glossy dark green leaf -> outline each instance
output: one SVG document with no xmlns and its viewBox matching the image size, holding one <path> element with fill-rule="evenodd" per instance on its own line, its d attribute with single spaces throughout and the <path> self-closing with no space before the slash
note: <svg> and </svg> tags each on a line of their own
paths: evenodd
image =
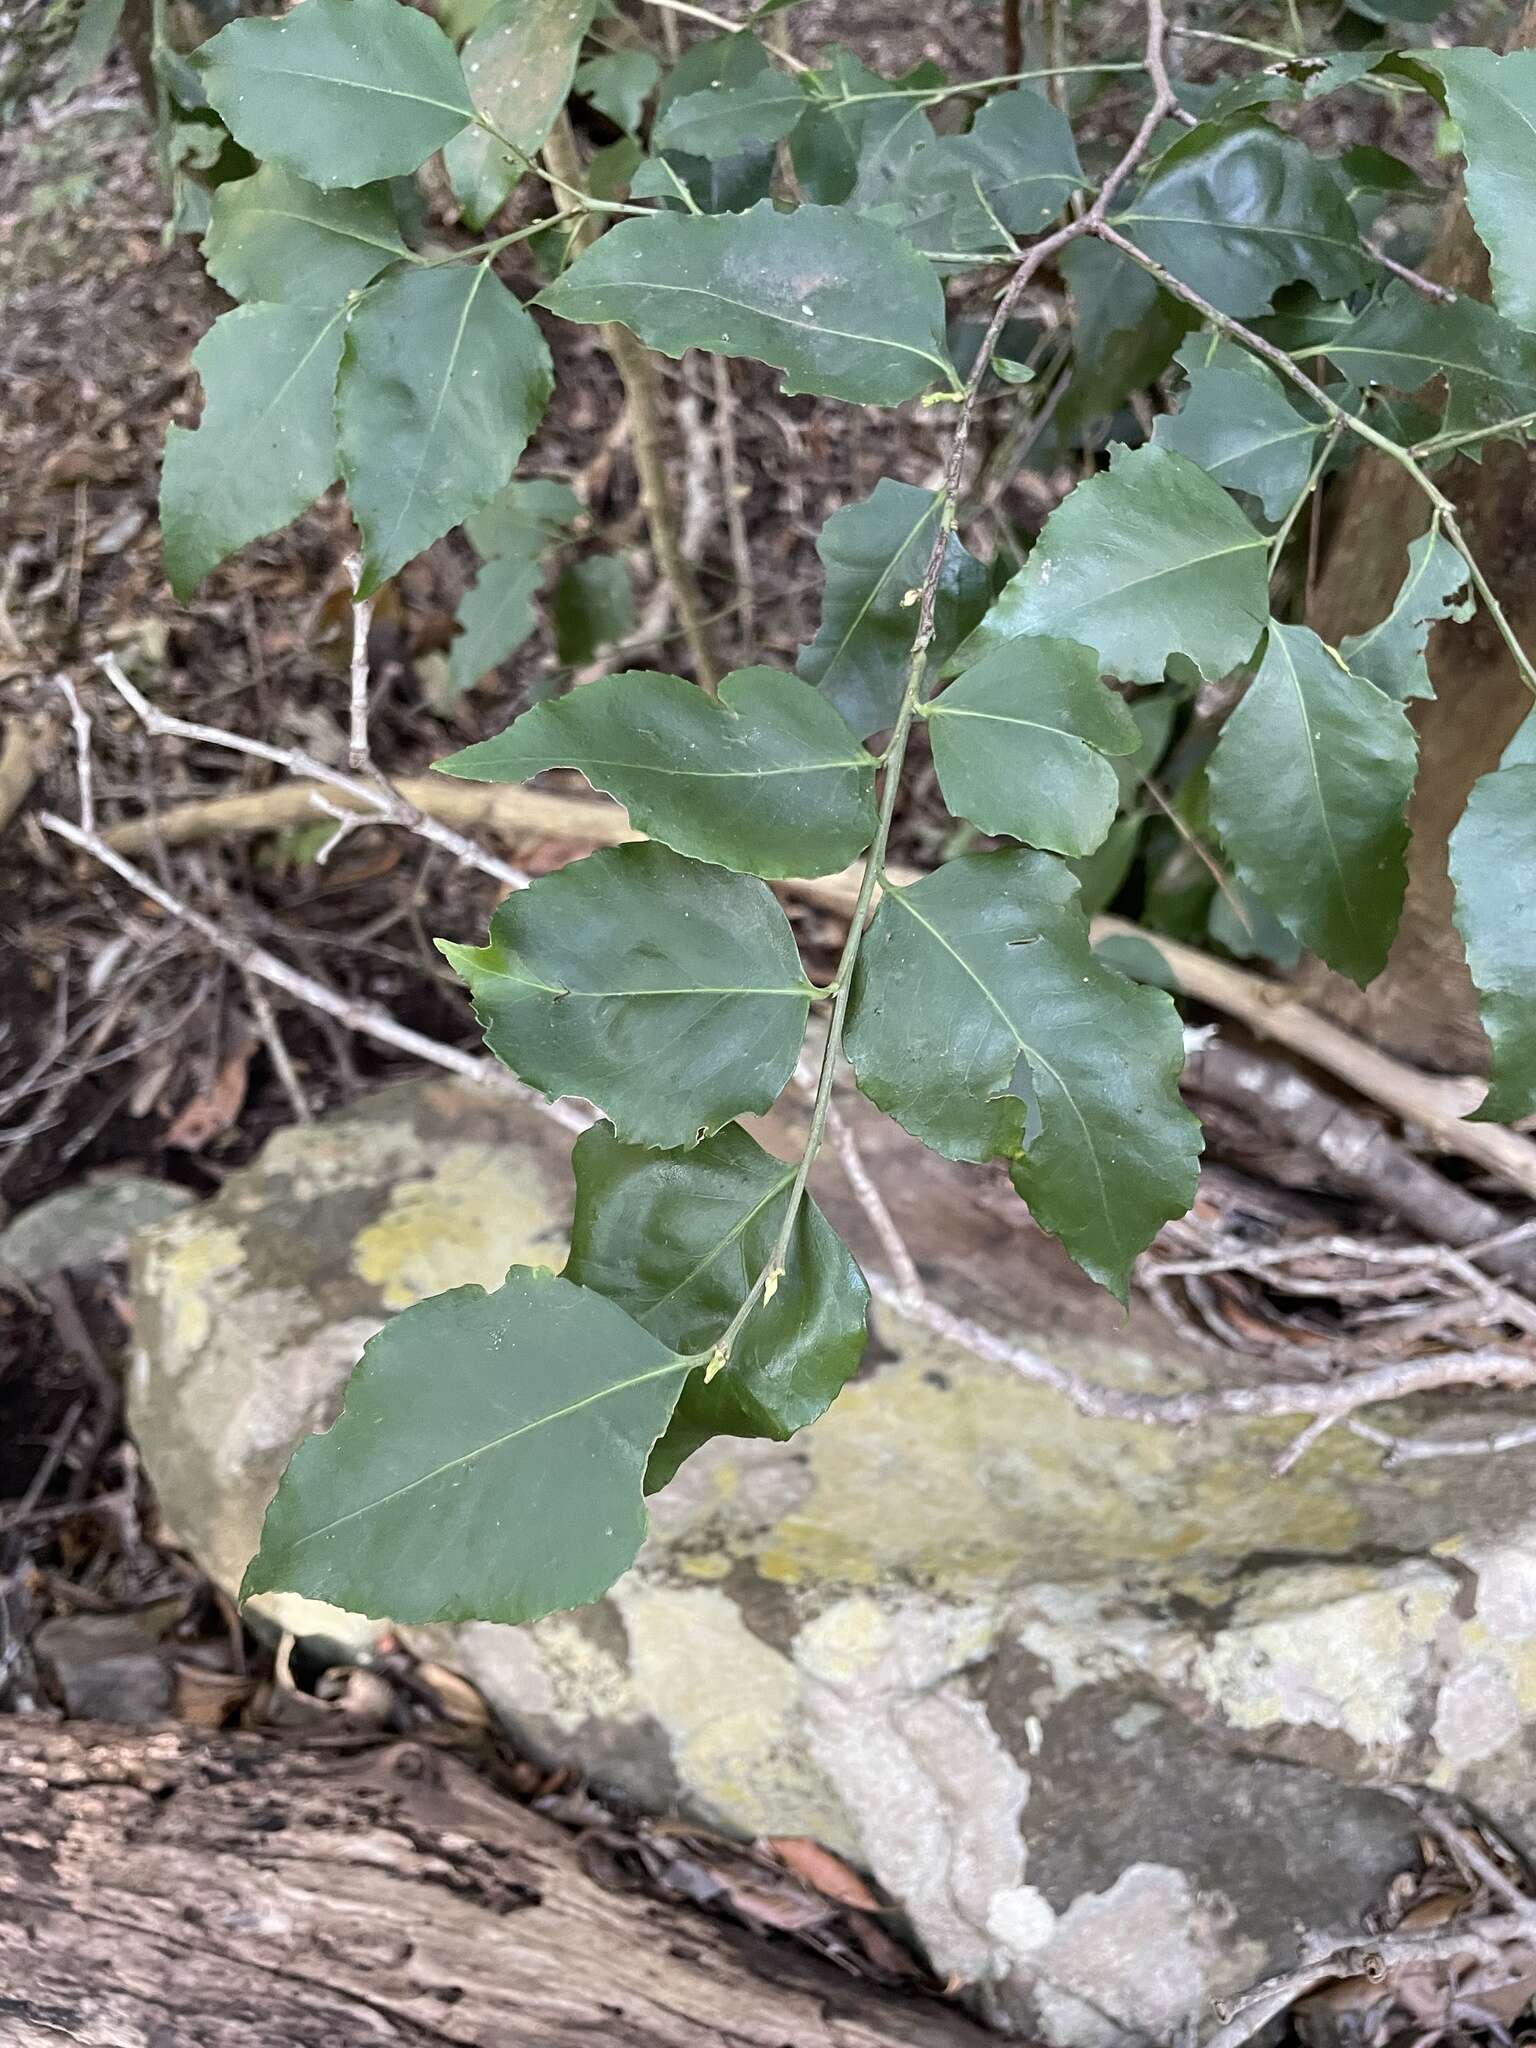
<svg viewBox="0 0 1536 2048">
<path fill-rule="evenodd" d="M 1079 485 L 1049 518 L 1031 555 L 952 663 L 966 668 L 997 647 L 1022 636 L 1050 635 L 1078 640 L 1096 649 L 1105 673 L 1148 684 L 1160 682 L 1169 656 L 1181 653 L 1211 680 L 1230 672 L 1252 653 L 1268 614 L 1264 540 L 1220 487 L 1181 455 L 1152 445 L 1114 451 L 1109 470 Z"/>
<path fill-rule="evenodd" d="M 537 558 L 499 557 L 486 562 L 460 604 L 457 616 L 458 633 L 450 645 L 448 656 L 448 683 L 451 694 L 459 695 L 508 658 L 530 636 L 537 622 L 532 602 L 542 578 Z"/>
<path fill-rule="evenodd" d="M 387 184 L 326 192 L 271 162 L 248 177 L 219 185 L 212 196 L 212 223 L 202 248 L 207 269 L 216 282 L 233 298 L 333 308 L 349 293 L 365 286 L 389 264 L 410 254 L 399 233 Z"/>
<path fill-rule="evenodd" d="M 1259 498 L 1267 518 L 1278 523 L 1289 510 L 1306 481 L 1320 428 L 1293 407 L 1277 375 L 1246 351 L 1208 336 L 1199 336 L 1186 343 L 1178 359 L 1189 375 L 1189 388 L 1177 413 L 1159 416 L 1154 429 L 1153 442 L 1187 458 L 1224 486 Z"/>
<path fill-rule="evenodd" d="M 366 1347 L 349 1383 L 343 1413 L 330 1429 L 300 1443 L 267 1512 L 260 1549 L 246 1572 L 240 1598 L 273 1591 L 299 1593 L 359 1613 L 413 1623 L 479 1620 L 519 1623 L 597 1599 L 632 1562 L 647 1531 L 641 1480 L 653 1445 L 667 1425 L 692 1361 L 677 1356 L 602 1296 L 535 1269 L 515 1268 L 493 1293 L 469 1285 L 426 1299 L 396 1316 Z"/>
<path fill-rule="evenodd" d="M 422 268 L 389 277 L 361 302 L 351 321 L 336 396 L 343 473 L 366 548 L 360 595 L 366 596 L 437 538 L 490 501 L 506 484 L 527 440 L 541 418 L 553 384 L 548 350 L 533 321 L 486 265 Z"/>
<path fill-rule="evenodd" d="M 1066 856 L 1086 856 L 1101 844 L 1119 808 L 1118 780 L 1107 756 L 1130 755 L 1140 746 L 1140 732 L 1124 702 L 1100 682 L 1098 658 L 1092 649 L 1065 639 L 1024 637 L 1004 644 L 953 683 L 923 710 L 929 724 L 935 768 L 948 809 L 990 835 L 1011 837 Z"/>
<path fill-rule="evenodd" d="M 632 196 L 658 198 L 673 209 L 689 210 L 679 186 L 696 207 L 707 213 L 743 211 L 769 196 L 777 148 L 774 143 L 750 144 L 717 160 L 672 149 L 642 163 L 632 183 Z M 750 86 L 757 76 L 767 70 L 770 62 L 762 45 L 752 35 L 734 32 L 703 39 L 689 46 L 661 82 L 656 101 L 656 122 L 663 123 L 675 102 L 707 93 L 733 94 Z"/>
<path fill-rule="evenodd" d="M 1507 1123 L 1536 1114 L 1536 714 L 1530 714 L 1494 772 L 1478 779 L 1450 839 L 1450 872 L 1455 891 L 1455 920 L 1478 993 L 1481 1019 L 1491 1047 L 1490 1088 L 1474 1119 Z"/>
<path fill-rule="evenodd" d="M 1342 189 L 1362 234 L 1371 228 L 1386 205 L 1397 199 L 1425 194 L 1423 181 L 1407 163 L 1372 145 L 1359 144 L 1342 151 L 1337 164 Z"/>
<path fill-rule="evenodd" d="M 1340 655 L 1353 673 L 1363 676 L 1396 701 L 1434 696 L 1425 656 L 1430 625 L 1444 619 L 1464 624 L 1474 609 L 1470 597 L 1462 598 L 1469 582 L 1466 561 L 1437 528 L 1409 544 L 1407 573 L 1388 613 L 1377 625 L 1341 641 Z"/>
<path fill-rule="evenodd" d="M 563 318 L 582 322 L 621 321 L 651 347 L 676 358 L 692 347 L 765 361 L 786 372 L 782 388 L 874 404 L 896 405 L 933 387 L 953 388 L 955 376 L 944 351 L 944 305 L 941 287 L 924 257 L 892 230 L 833 209 L 808 206 L 784 215 L 764 201 L 743 215 L 727 217 L 664 214 L 624 221 L 603 235 L 540 300 Z"/>
<path fill-rule="evenodd" d="M 584 1096 L 605 1113 L 626 1141 L 661 1148 L 691 1145 L 740 1114 L 766 1112 L 790 1078 L 801 1046 L 811 994 L 787 919 L 765 884 L 645 843 L 600 851 L 540 879 L 498 906 L 486 947 L 470 948 L 439 941 L 440 949 L 469 985 L 489 1048 L 518 1076 L 547 1094 Z"/>
<path fill-rule="evenodd" d="M 1316 315 L 1281 341 L 1302 359 L 1325 354 L 1346 377 L 1358 384 L 1379 384 L 1414 392 L 1437 375 L 1445 375 L 1449 391 L 1444 430 L 1455 433 L 1497 426 L 1536 413 L 1536 339 L 1464 293 L 1451 305 L 1426 300 L 1405 283 L 1395 281 L 1353 318 L 1345 308 Z"/>
<path fill-rule="evenodd" d="M 1460 128 L 1464 153 L 1466 200 L 1473 222 L 1490 255 L 1493 296 L 1501 312 L 1523 329 L 1536 329 L 1536 50 L 1522 49 L 1500 56 L 1483 47 L 1416 52 L 1417 59 L 1440 74 L 1450 112 Z"/>
<path fill-rule="evenodd" d="M 297 518 L 338 476 L 333 403 L 347 309 L 255 304 L 222 314 L 192 355 L 206 394 L 202 420 L 195 432 L 173 425 L 168 429 L 161 485 L 160 514 L 167 573 L 176 596 L 185 602 L 208 572 L 242 545 Z"/>
<path fill-rule="evenodd" d="M 690 1151 L 655 1152 L 620 1143 L 602 1123 L 580 1137 L 572 1155 L 577 1196 L 567 1277 L 604 1296 L 679 1355 L 708 1355 L 773 1255 L 795 1172 L 731 1123 Z M 667 1483 L 684 1460 L 715 1434 L 785 1440 L 821 1415 L 857 1367 L 866 1345 L 867 1290 L 857 1265 L 810 1199 L 798 1211 L 781 1280 L 743 1326 L 726 1367 L 707 1383 L 702 1368 L 691 1373 L 646 1475 L 648 1492 Z"/>
<path fill-rule="evenodd" d="M 562 662 L 574 666 L 590 661 L 600 650 L 622 638 L 634 625 L 633 589 L 628 569 L 622 558 L 614 555 L 591 555 L 571 564 L 562 574 L 556 588 L 554 603 L 557 653 Z"/>
<path fill-rule="evenodd" d="M 646 100 L 661 76 L 661 65 L 648 51 L 635 49 L 605 53 L 587 60 L 575 73 L 575 88 L 596 108 L 630 134 L 639 128 Z"/>
<path fill-rule="evenodd" d="M 768 877 L 827 875 L 846 866 L 869 846 L 875 827 L 874 764 L 832 705 L 806 682 L 769 667 L 754 667 L 726 676 L 715 700 L 678 676 L 638 671 L 606 677 L 528 710 L 500 735 L 438 762 L 440 771 L 469 779 L 520 783 L 555 766 L 574 768 L 625 806 L 635 827 L 686 855 Z"/>
<path fill-rule="evenodd" d="M 1301 142 L 1258 120 L 1197 127 L 1164 153 L 1143 187 L 1112 217 L 1124 235 L 1224 312 L 1239 317 L 1264 313 L 1281 287 L 1305 281 L 1325 297 L 1342 295 L 1369 281 L 1372 272 L 1347 202 L 1333 173 Z"/>
<path fill-rule="evenodd" d="M 582 512 L 581 501 L 569 484 L 557 479 L 515 479 L 495 499 L 463 522 L 466 535 L 481 558 L 534 558 L 556 543 Z"/>
<path fill-rule="evenodd" d="M 1401 706 L 1345 665 L 1314 632 L 1299 626 L 1272 625 L 1259 672 L 1223 728 L 1209 766 L 1211 816 L 1241 879 L 1293 934 L 1332 967 L 1363 985 L 1381 970 L 1396 929 L 1406 880 L 1404 858 L 1408 835 L 1404 812 L 1416 769 L 1415 737 Z"/>
<path fill-rule="evenodd" d="M 1040 1226 L 1058 1237 L 1086 1271 L 1124 1300 L 1132 1261 L 1164 1221 L 1185 1212 L 1195 1192 L 1200 1127 L 1179 1099 L 1183 1027 L 1166 995 L 1128 983 L 1095 960 L 1073 877 L 1063 863 L 1044 853 L 1004 852 L 956 859 L 909 888 L 887 888 L 858 960 L 845 1042 L 860 1088 L 915 1135 L 948 1156 L 979 1161 L 1007 1154 L 1014 1182 Z"/>
<path fill-rule="evenodd" d="M 1008 249 L 1006 237 L 1035 235 L 1058 215 L 1084 181 L 1071 129 L 1064 115 L 1039 93 L 1019 88 L 985 102 L 968 133 L 957 136 L 926 135 L 888 185 L 874 185 L 872 195 L 888 199 L 882 214 L 925 251 L 998 252 Z M 860 176 L 859 194 L 870 188 L 868 170 Z"/>
<path fill-rule="evenodd" d="M 210 102 L 238 141 L 256 157 L 276 162 L 323 189 L 360 186 L 412 172 L 463 128 L 474 112 L 458 58 L 443 31 L 427 15 L 397 0 L 307 0 L 279 18 L 234 20 L 203 46 L 195 58 Z"/>
<path fill-rule="evenodd" d="M 808 96 L 795 75 L 772 66 L 766 51 L 750 35 L 743 33 L 736 39 L 747 48 L 730 54 L 728 77 L 713 79 L 690 90 L 677 90 L 676 73 L 653 127 L 652 142 L 657 150 L 676 150 L 709 160 L 727 157 L 751 146 L 771 146 L 788 135 L 804 113 Z"/>
<path fill-rule="evenodd" d="M 935 540 L 941 501 L 937 493 L 882 477 L 869 498 L 844 507 L 825 522 L 816 546 L 826 574 L 822 616 L 816 639 L 799 650 L 798 673 L 817 686 L 861 738 L 892 724 L 905 686 L 917 621 L 909 594 L 920 586 Z M 936 634 L 930 658 L 935 668 L 981 620 L 988 601 L 987 571 L 952 534 L 947 544 L 935 614 Z"/>
<path fill-rule="evenodd" d="M 463 68 L 475 109 L 496 133 L 479 126 L 467 128 L 444 149 L 444 164 L 466 223 L 478 232 L 502 206 L 526 168 L 525 160 L 542 147 L 571 89 L 580 48 L 597 0 L 500 0 L 481 20 L 463 48 Z M 515 146 L 510 153 L 498 137 Z"/>
</svg>

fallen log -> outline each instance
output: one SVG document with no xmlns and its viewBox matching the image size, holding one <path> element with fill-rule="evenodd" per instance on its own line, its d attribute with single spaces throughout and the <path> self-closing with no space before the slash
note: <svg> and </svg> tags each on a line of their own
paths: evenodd
<svg viewBox="0 0 1536 2048">
<path fill-rule="evenodd" d="M 455 1754 L 410 1740 L 347 1747 L 258 1734 L 206 1734 L 183 1727 L 150 1732 L 22 1719 L 0 1721 L 0 2043 L 5 2048 L 194 2048 L 381 2048 L 381 2044 L 459 2044 L 468 2048 L 858 2048 L 981 2048 L 988 2035 L 934 2000 L 898 1997 L 845 1976 L 813 1955 L 640 1892 L 606 1889 L 587 1872 L 576 1837 L 506 1798 Z"/>
</svg>

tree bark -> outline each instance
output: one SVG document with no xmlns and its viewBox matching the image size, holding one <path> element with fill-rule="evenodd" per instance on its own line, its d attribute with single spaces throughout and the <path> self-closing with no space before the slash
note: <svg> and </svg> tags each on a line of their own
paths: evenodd
<svg viewBox="0 0 1536 2048">
<path fill-rule="evenodd" d="M 1304 976 L 1303 997 L 1384 1047 L 1418 1064 L 1456 1071 L 1486 1071 L 1487 1051 L 1459 938 L 1452 924 L 1446 845 L 1476 779 L 1492 769 L 1532 702 L 1510 658 L 1487 618 L 1480 614 L 1466 625 L 1435 628 L 1428 654 L 1437 698 L 1412 708 L 1422 763 L 1410 811 L 1409 886 L 1400 930 L 1386 969 L 1365 992 L 1317 967 Z M 1429 525 L 1429 506 L 1390 462 L 1369 449 L 1345 483 L 1308 622 L 1331 644 L 1386 615 L 1406 569 L 1406 549 Z M 1536 644 L 1536 585 L 1529 572 L 1536 546 L 1536 462 L 1520 442 L 1489 446 L 1480 465 L 1459 459 L 1439 479 L 1458 507 L 1466 536 L 1523 643 Z M 1436 280 L 1485 299 L 1488 288 L 1487 258 L 1462 202 L 1454 201 L 1426 270 Z M 1536 4 L 1528 4 L 1510 40 L 1510 48 L 1536 48 Z"/>
<path fill-rule="evenodd" d="M 900 1999 L 849 1979 L 813 1956 L 640 1893 L 604 1889 L 587 1872 L 575 1839 L 546 1818 L 506 1800 L 453 1754 L 408 1741 L 348 1750 L 247 1734 L 214 1735 L 15 1720 L 0 1723 L 0 2048 L 59 2048 L 68 2041 L 126 2048 L 382 2048 L 382 2044 L 459 2044 L 470 2048 L 886 2048 L 979 2048 L 988 2037 L 957 2013 L 926 1999 Z"/>
</svg>

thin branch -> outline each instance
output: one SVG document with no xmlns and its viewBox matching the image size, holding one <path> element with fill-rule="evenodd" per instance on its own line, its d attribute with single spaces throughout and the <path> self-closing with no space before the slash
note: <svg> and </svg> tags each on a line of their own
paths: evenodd
<svg viewBox="0 0 1536 2048">
<path fill-rule="evenodd" d="M 195 932 L 239 969 L 275 986 L 306 1005 L 328 1015 L 347 1028 L 481 1085 L 535 1104 L 565 1128 L 578 1133 L 592 1122 L 576 1105 L 563 1102 L 550 1104 L 519 1082 L 497 1061 L 455 1049 L 404 1026 L 380 1007 L 341 995 L 312 976 L 295 969 L 265 948 L 238 937 L 178 897 L 111 847 L 99 834 L 47 810 L 38 817 L 43 828 L 106 866 L 137 892 Z"/>
<path fill-rule="evenodd" d="M 362 558 L 355 554 L 348 557 L 346 567 L 353 594 L 352 617 L 352 639 L 349 675 L 349 766 L 355 772 L 366 772 L 372 768 L 369 741 L 369 673 L 368 644 L 374 606 L 373 598 L 362 599 L 357 595 L 362 578 Z"/>
<path fill-rule="evenodd" d="M 95 830 L 95 807 L 92 756 L 92 725 L 73 682 L 67 675 L 58 672 L 50 679 L 64 697 L 68 706 L 75 740 L 78 788 L 82 822 L 87 830 Z"/>
<path fill-rule="evenodd" d="M 720 32 L 737 33 L 746 25 L 743 21 L 730 19 L 690 0 L 646 0 L 646 4 L 702 22 Z M 798 72 L 810 72 L 814 67 L 794 57 L 787 52 L 779 52 L 788 69 Z"/>
<path fill-rule="evenodd" d="M 722 490 L 732 562 L 739 599 L 739 646 L 755 647 L 755 582 L 744 505 L 748 487 L 742 481 L 735 427 L 736 406 L 728 358 L 715 355 L 712 359 L 714 402 L 713 423 L 718 447 Z"/>
<path fill-rule="evenodd" d="M 104 655 L 96 664 L 151 736 L 180 738 L 265 760 L 290 773 L 323 784 L 375 815 L 375 821 L 403 828 L 450 853 L 456 860 L 518 890 L 528 885 L 528 876 L 422 811 L 378 775 L 366 779 L 341 772 L 304 751 L 282 747 L 162 712 L 130 682 L 114 656 Z M 152 830 L 152 821 L 145 820 L 143 830 Z"/>
<path fill-rule="evenodd" d="M 1427 277 L 1393 258 L 1370 236 L 1361 236 L 1362 243 L 1372 259 L 1393 275 L 1427 298 L 1443 304 L 1455 304 L 1459 295 L 1454 290 Z"/>
<path fill-rule="evenodd" d="M 683 545 L 663 442 L 664 401 L 655 357 L 627 327 L 615 322 L 602 325 L 602 339 L 623 383 L 631 426 L 631 446 L 640 488 L 640 496 L 658 574 L 668 588 L 694 664 L 695 680 L 713 696 L 722 672 L 706 620 L 707 610 Z M 579 193 L 584 167 L 568 113 L 561 113 L 545 144 L 544 155 L 563 183 Z M 585 221 L 575 230 L 576 246 L 585 246 L 596 234 L 596 221 Z"/>
</svg>

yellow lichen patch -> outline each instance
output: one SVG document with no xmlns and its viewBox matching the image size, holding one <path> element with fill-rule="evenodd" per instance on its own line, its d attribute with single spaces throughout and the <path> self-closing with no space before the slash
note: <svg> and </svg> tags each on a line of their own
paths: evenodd
<svg viewBox="0 0 1536 2048">
<path fill-rule="evenodd" d="M 1187 1440 L 1175 1432 L 1085 1419 L 1058 1396 L 972 1356 L 943 1346 L 893 1321 L 881 1330 L 898 1361 L 850 1388 L 806 1437 L 812 1482 L 808 1496 L 765 1534 L 755 1560 L 762 1575 L 782 1584 L 876 1585 L 894 1577 L 953 1597 L 1024 1570 L 1066 1580 L 1148 1567 L 1166 1577 L 1171 1567 L 1239 1558 L 1255 1548 L 1345 1548 L 1358 1537 L 1359 1512 L 1341 1475 L 1326 1464 L 1275 1483 L 1268 1470 L 1285 1433 L 1222 1424 Z"/>
<path fill-rule="evenodd" d="M 671 1589 L 622 1582 L 615 1596 L 629 1631 L 633 1683 L 639 1701 L 669 1733 L 677 1775 L 691 1800 L 704 1804 L 721 1821 L 751 1836 L 805 1832 L 847 1855 L 858 1851 L 840 1801 L 808 1754 L 799 1725 L 799 1679 L 789 1659 L 751 1634 L 734 1602 L 719 1588 Z"/>
<path fill-rule="evenodd" d="M 559 1263 L 564 1250 L 550 1232 L 550 1214 L 558 1213 L 533 1157 L 507 1149 L 461 1144 L 448 1149 L 435 1173 L 397 1186 L 384 1213 L 357 1236 L 352 1247 L 352 1267 L 361 1278 L 378 1289 L 383 1306 L 396 1311 L 455 1286 L 476 1283 L 489 1289 L 500 1285 L 509 1267 L 518 1263 Z"/>
<path fill-rule="evenodd" d="M 164 1364 L 174 1374 L 192 1362 L 208 1340 L 213 1328 L 213 1307 L 210 1297 L 215 1282 L 241 1268 L 244 1255 L 241 1235 L 227 1226 L 208 1226 L 195 1219 L 189 1229 L 169 1228 L 154 1241 L 146 1262 L 144 1293 L 164 1305 L 167 1318 L 161 1334 Z"/>
</svg>

